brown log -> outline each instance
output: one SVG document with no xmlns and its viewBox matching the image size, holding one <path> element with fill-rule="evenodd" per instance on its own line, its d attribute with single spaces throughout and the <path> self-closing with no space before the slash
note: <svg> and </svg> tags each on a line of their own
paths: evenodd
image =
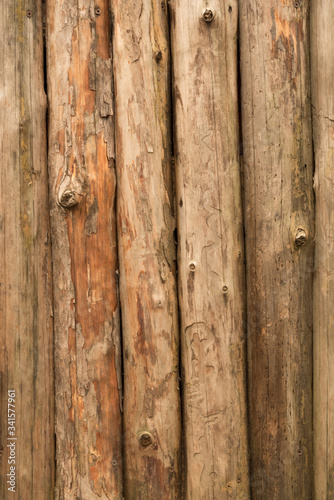
<svg viewBox="0 0 334 500">
<path fill-rule="evenodd" d="M 119 305 L 117 295 L 117 259 L 115 203 L 114 136 L 110 23 L 108 0 L 101 0 L 97 7 L 93 1 L 77 2 L 73 0 L 48 0 L 47 5 L 48 36 L 47 53 L 48 75 L 48 91 L 50 104 L 49 125 L 49 161 L 53 252 L 55 345 L 56 407 L 56 499 L 122 499 L 122 469 L 121 394 Z"/>
<path fill-rule="evenodd" d="M 113 4 L 114 14 L 114 59 L 116 126 L 116 160 L 118 191 L 117 211 L 120 270 L 120 289 L 124 359 L 124 418 L 125 499 L 147 500 L 159 498 L 166 500 L 179 499 L 180 421 L 178 382 L 178 325 L 175 271 L 175 245 L 173 237 L 174 222 L 172 184 L 169 78 L 169 51 L 167 13 L 167 2 L 115 0 Z"/>
<path fill-rule="evenodd" d="M 316 236 L 315 259 L 314 298 L 314 441 L 315 500 L 334 499 L 334 456 L 333 452 L 334 440 L 334 334 L 333 309 L 334 293 L 333 284 L 334 256 L 334 246 L 332 232 L 334 217 L 333 187 L 334 177 L 333 169 L 334 161 L 334 57 L 333 53 L 334 41 L 334 3 L 330 0 L 320 0 L 312 2 L 311 15 L 311 60 L 314 150 L 315 156 L 315 175 L 314 184 L 316 200 Z"/>
<path fill-rule="evenodd" d="M 1 166 L 0 181 L 0 411 L 0 496 L 2 500 L 14 498 L 33 500 L 52 498 L 54 482 L 54 433 L 53 396 L 51 255 L 48 204 L 46 139 L 46 98 L 44 90 L 42 14 L 41 2 L 34 0 L 30 2 L 3 0 L 0 12 L 1 46 L 0 101 Z M 15 396 L 9 399 L 8 389 L 15 391 Z"/>
<path fill-rule="evenodd" d="M 172 0 L 171 32 L 174 79 L 176 186 L 178 217 L 178 239 L 179 299 L 181 319 L 182 372 L 186 468 L 186 498 L 190 500 L 229 499 L 249 499 L 249 490 L 245 372 L 245 326 L 246 304 L 242 212 L 240 180 L 237 71 L 237 46 L 238 2 L 233 0 L 228 3 L 216 0 L 206 10 L 202 2 Z"/>
<path fill-rule="evenodd" d="M 312 179 L 313 169 L 310 100 L 309 45 L 309 1 L 275 0 L 245 0 L 240 3 L 242 114 L 245 178 L 245 208 L 248 326 L 248 368 L 252 494 L 252 499 L 312 499 L 312 287 L 314 224 Z"/>
</svg>

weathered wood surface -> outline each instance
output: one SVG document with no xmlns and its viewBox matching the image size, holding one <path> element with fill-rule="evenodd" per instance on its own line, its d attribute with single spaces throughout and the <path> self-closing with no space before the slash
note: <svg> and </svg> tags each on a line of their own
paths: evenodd
<svg viewBox="0 0 334 500">
<path fill-rule="evenodd" d="M 244 0 L 240 4 L 242 112 L 245 182 L 245 207 L 248 326 L 248 373 L 251 461 L 251 487 L 253 499 L 273 499 L 312 498 L 312 299 L 313 237 L 312 144 L 310 110 L 309 35 L 309 2 L 286 0 Z"/>
<path fill-rule="evenodd" d="M 114 61 L 116 128 L 116 160 L 118 189 L 117 208 L 119 258 L 120 262 L 120 289 L 124 358 L 124 423 L 125 495 L 126 500 L 175 499 L 180 496 L 180 415 L 178 381 L 178 325 L 175 268 L 176 253 L 173 235 L 174 223 L 172 186 L 169 76 L 170 61 L 166 2 L 115 0 L 113 4 L 114 24 Z"/>
<path fill-rule="evenodd" d="M 0 192 L 0 393 L 1 400 L 0 421 L 0 499 L 19 498 L 42 500 L 52 497 L 54 480 L 54 444 L 52 355 L 51 262 L 48 204 L 46 143 L 46 99 L 44 89 L 42 15 L 40 2 L 34 0 L 30 2 L 3 0 L 0 12 L 0 26 L 2 37 L 0 56 L 0 125 L 1 147 Z M 8 490 L 10 466 L 8 462 L 10 437 L 15 437 L 15 475 L 15 493 Z M 7 421 L 8 392 L 12 388 L 15 392 L 15 417 L 15 430 L 8 432 Z"/>
<path fill-rule="evenodd" d="M 48 92 L 50 105 L 49 122 L 49 165 L 53 254 L 55 345 L 56 407 L 56 499 L 122 499 L 122 462 L 120 342 L 119 311 L 116 280 L 117 260 L 115 205 L 114 135 L 110 19 L 108 0 L 101 0 L 97 7 L 93 0 L 47 0 L 47 34 Z"/>
<path fill-rule="evenodd" d="M 237 87 L 237 45 L 238 1 L 227 2 L 215 0 L 206 11 L 202 1 L 172 0 L 171 33 L 174 78 L 173 83 L 175 122 L 175 146 L 178 241 L 179 303 L 181 317 L 182 373 L 186 467 L 186 499 L 249 499 L 245 370 L 245 282 L 239 152 L 238 96 Z"/>
<path fill-rule="evenodd" d="M 316 200 L 316 232 L 314 294 L 314 440 L 315 500 L 334 499 L 334 332 L 333 308 L 334 298 L 333 280 L 334 270 L 334 244 L 332 230 L 334 222 L 333 184 L 334 180 L 334 74 L 334 3 L 330 0 L 320 0 L 312 2 L 311 15 L 311 58 L 313 131 L 315 160 L 315 177 L 314 184 Z"/>
</svg>

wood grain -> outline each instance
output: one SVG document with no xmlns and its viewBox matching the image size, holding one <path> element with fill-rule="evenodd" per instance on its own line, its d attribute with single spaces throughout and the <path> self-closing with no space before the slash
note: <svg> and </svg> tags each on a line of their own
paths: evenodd
<svg viewBox="0 0 334 500">
<path fill-rule="evenodd" d="M 57 467 L 55 499 L 122 499 L 122 440 L 121 407 L 120 323 L 116 273 L 118 268 L 117 257 L 115 206 L 114 131 L 110 18 L 108 0 L 100 0 L 98 7 L 92 0 L 47 0 L 47 34 L 48 94 L 50 103 L 49 126 L 49 159 L 55 313 L 56 437 L 56 451 Z"/>
<path fill-rule="evenodd" d="M 124 430 L 125 496 L 127 500 L 154 500 L 158 497 L 165 500 L 180 498 L 180 412 L 178 384 L 178 326 L 174 229 L 171 154 L 171 133 L 169 79 L 170 62 L 166 2 L 115 0 L 113 4 L 114 24 L 114 64 L 116 119 L 116 158 L 118 193 L 117 202 L 118 242 L 120 266 L 120 288 L 124 358 Z"/>
<path fill-rule="evenodd" d="M 237 46 L 238 2 L 214 0 L 207 9 L 203 1 L 172 0 L 171 34 L 174 77 L 173 83 L 175 132 L 175 149 L 178 238 L 179 302 L 181 319 L 182 375 L 186 469 L 186 499 L 249 499 L 249 489 L 245 370 L 245 324 L 246 304 L 242 212 L 240 180 L 237 72 Z"/>
<path fill-rule="evenodd" d="M 314 225 L 314 210 L 312 180 L 313 171 L 309 63 L 309 2 L 286 0 L 247 0 L 240 3 L 240 24 L 242 112 L 245 182 L 245 215 L 247 278 L 248 380 L 250 427 L 252 495 L 253 500 L 312 498 L 312 288 Z"/>
<path fill-rule="evenodd" d="M 1 46 L 0 57 L 0 126 L 1 148 L 0 191 L 0 435 L 0 497 L 4 500 L 11 498 L 24 498 L 28 500 L 42 500 L 52 497 L 54 481 L 54 429 L 53 396 L 51 251 L 48 206 L 46 136 L 46 99 L 44 89 L 42 14 L 40 2 L 19 0 L 15 2 L 3 0 L 0 11 Z M 15 410 L 15 430 L 8 431 L 7 408 Z M 9 491 L 9 479 L 10 465 L 15 466 L 15 491 Z M 15 408 L 8 406 L 8 390 L 15 390 Z M 10 446 L 15 441 L 15 463 L 8 464 Z"/>
<path fill-rule="evenodd" d="M 332 283 L 334 270 L 334 245 L 332 231 L 334 220 L 333 188 L 334 176 L 333 172 L 334 150 L 334 57 L 333 53 L 334 39 L 334 4 L 328 0 L 320 0 L 312 3 L 311 14 L 311 60 L 314 150 L 315 158 L 315 175 L 314 184 L 316 200 L 316 232 L 314 290 L 314 442 L 315 500 L 334 499 L 334 457 L 332 452 L 334 443 L 334 339 L 333 306 L 334 292 Z"/>
</svg>

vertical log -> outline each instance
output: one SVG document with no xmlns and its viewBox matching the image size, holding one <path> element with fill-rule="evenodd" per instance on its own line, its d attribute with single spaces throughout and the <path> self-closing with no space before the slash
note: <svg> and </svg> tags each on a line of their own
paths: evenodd
<svg viewBox="0 0 334 500">
<path fill-rule="evenodd" d="M 0 27 L 2 35 L 0 74 L 0 123 L 1 133 L 0 210 L 0 393 L 1 400 L 0 421 L 0 499 L 19 498 L 38 500 L 52 498 L 54 481 L 53 382 L 52 351 L 51 266 L 46 147 L 46 99 L 44 90 L 42 17 L 41 2 L 33 0 L 28 3 L 23 0 L 3 0 L 0 12 Z M 8 390 L 14 390 L 16 395 L 9 400 Z"/>
<path fill-rule="evenodd" d="M 248 366 L 252 493 L 254 499 L 273 499 L 312 498 L 312 281 L 313 259 L 313 199 L 312 182 L 313 168 L 310 108 L 309 39 L 309 2 L 288 0 L 244 0 L 240 5 L 242 112 L 245 180 L 245 207 L 248 323 Z"/>
<path fill-rule="evenodd" d="M 124 355 L 124 368 L 125 496 L 126 500 L 173 499 L 179 498 L 180 427 L 178 381 L 178 326 L 175 269 L 175 245 L 173 237 L 174 222 L 172 198 L 170 108 L 169 83 L 169 54 L 167 12 L 166 1 L 152 2 L 148 0 L 114 0 L 115 27 L 114 42 L 116 125 L 116 159 L 118 190 L 118 231 L 120 270 L 120 290 Z"/>
<path fill-rule="evenodd" d="M 333 281 L 334 265 L 334 245 L 332 231 L 334 220 L 333 184 L 334 180 L 333 166 L 334 162 L 334 92 L 333 88 L 334 78 L 334 3 L 330 0 L 320 0 L 312 2 L 311 15 L 311 51 L 313 122 L 315 162 L 316 232 L 314 295 L 314 430 L 315 500 L 334 499 L 334 457 L 333 453 L 334 437 L 334 343 L 333 303 L 334 297 Z"/>
<path fill-rule="evenodd" d="M 213 1 L 207 10 L 205 2 L 174 0 L 172 4 L 171 33 L 174 80 L 176 184 L 178 215 L 178 242 L 179 296 L 181 320 L 182 371 L 186 457 L 186 499 L 249 499 L 245 371 L 245 282 L 242 213 L 240 178 L 237 75 L 237 43 L 238 1 L 232 0 L 228 3 L 218 0 Z"/>
<path fill-rule="evenodd" d="M 49 127 L 49 157 L 52 235 L 53 247 L 56 399 L 56 499 L 118 499 L 122 498 L 122 481 L 120 383 L 120 334 L 116 276 L 117 260 L 115 205 L 114 136 L 109 0 L 101 0 L 97 8 L 93 0 L 47 0 L 48 38 L 47 42 L 48 88 L 50 104 Z"/>
</svg>

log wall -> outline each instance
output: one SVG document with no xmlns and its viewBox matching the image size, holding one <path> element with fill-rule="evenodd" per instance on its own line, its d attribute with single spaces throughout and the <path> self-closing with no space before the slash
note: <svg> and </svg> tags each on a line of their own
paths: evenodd
<svg viewBox="0 0 334 500">
<path fill-rule="evenodd" d="M 334 10 L 330 0 L 213 0 L 210 4 L 203 0 L 46 0 L 3 0 L 1 8 L 0 120 L 1 140 L 0 200 L 0 499 L 65 500 L 75 499 L 179 500 L 323 500 L 334 498 L 333 452 L 334 418 L 332 276 L 334 272 L 332 225 L 334 126 Z"/>
</svg>

